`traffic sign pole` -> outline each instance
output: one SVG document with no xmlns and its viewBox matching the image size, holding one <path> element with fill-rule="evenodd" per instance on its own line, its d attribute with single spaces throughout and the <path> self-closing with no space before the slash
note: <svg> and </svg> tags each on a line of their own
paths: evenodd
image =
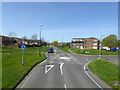
<svg viewBox="0 0 120 90">
<path fill-rule="evenodd" d="M 22 61 L 22 65 L 24 65 L 24 48 L 23 50 L 23 56 Z"/>
<path fill-rule="evenodd" d="M 25 45 L 22 45 L 21 48 L 23 51 L 22 63 L 23 66 L 24 64 L 24 53 Z"/>
</svg>

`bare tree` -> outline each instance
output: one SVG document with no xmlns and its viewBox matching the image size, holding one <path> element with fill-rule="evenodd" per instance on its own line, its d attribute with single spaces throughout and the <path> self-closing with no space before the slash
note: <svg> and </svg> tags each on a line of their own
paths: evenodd
<svg viewBox="0 0 120 90">
<path fill-rule="evenodd" d="M 12 37 L 16 37 L 18 35 L 14 32 L 9 32 L 8 35 L 10 37 L 10 46 L 12 47 L 13 40 L 11 39 Z"/>
<path fill-rule="evenodd" d="M 27 37 L 26 35 L 23 37 L 22 37 L 24 40 L 28 38 Z"/>
<path fill-rule="evenodd" d="M 46 40 L 42 37 L 41 40 L 43 42 Z"/>
<path fill-rule="evenodd" d="M 8 35 L 10 38 L 15 37 L 18 35 L 14 32 L 9 32 Z"/>
<path fill-rule="evenodd" d="M 32 40 L 37 40 L 38 36 L 37 34 L 33 34 L 32 36 Z"/>
</svg>

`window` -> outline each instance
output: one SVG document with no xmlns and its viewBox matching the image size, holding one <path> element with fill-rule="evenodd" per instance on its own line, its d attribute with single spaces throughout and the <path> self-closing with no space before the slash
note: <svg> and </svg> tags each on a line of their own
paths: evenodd
<svg viewBox="0 0 120 90">
<path fill-rule="evenodd" d="M 93 45 L 97 45 L 97 43 L 93 43 Z"/>
<path fill-rule="evenodd" d="M 93 49 L 97 49 L 97 47 L 93 47 Z"/>
<path fill-rule="evenodd" d="M 77 40 L 72 40 L 75 41 Z"/>
<path fill-rule="evenodd" d="M 83 41 L 81 38 L 79 41 Z"/>
<path fill-rule="evenodd" d="M 93 42 L 97 42 L 97 39 L 94 39 Z"/>
<path fill-rule="evenodd" d="M 73 45 L 76 45 L 74 42 Z"/>
</svg>

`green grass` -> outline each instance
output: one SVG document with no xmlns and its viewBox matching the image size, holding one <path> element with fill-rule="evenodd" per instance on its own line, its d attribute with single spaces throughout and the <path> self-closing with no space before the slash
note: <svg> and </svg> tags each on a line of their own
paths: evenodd
<svg viewBox="0 0 120 90">
<path fill-rule="evenodd" d="M 95 49 L 89 50 L 84 50 L 76 49 L 78 50 L 74 49 L 76 50 L 72 50 L 73 52 L 79 54 L 92 55 L 99 55 L 99 50 L 93 50 Z M 101 55 L 118 55 L 118 52 L 111 51 L 101 50 L 102 54 L 101 52 Z M 90 53 L 85 53 L 88 52 Z"/>
<path fill-rule="evenodd" d="M 8 47 L 3 47 L 3 50 L 7 50 L 7 51 L 3 52 L 2 53 L 2 88 L 13 88 L 17 83 L 27 72 L 34 64 L 38 62 L 43 60 L 46 57 L 44 53 L 41 53 L 41 58 L 39 55 L 37 51 L 36 52 L 37 48 L 33 47 L 34 48 L 26 48 L 24 54 L 24 67 L 22 64 L 22 50 L 19 48 L 13 48 L 12 49 L 12 50 L 10 53 L 8 50 L 11 49 L 11 48 Z M 46 51 L 47 49 L 48 48 L 50 47 L 42 47 L 44 48 L 41 48 L 41 52 L 45 51 L 43 50 L 45 49 L 42 49 L 45 48 Z M 18 50 L 16 51 L 13 50 Z"/>
<path fill-rule="evenodd" d="M 40 46 L 42 47 L 27 47 L 23 50 L 27 51 L 38 51 L 36 50 L 40 51 L 39 50 L 42 52 L 46 51 L 45 52 L 47 51 L 49 47 L 45 46 Z M 2 47 L 2 51 L 17 51 L 22 50 L 21 48 L 11 47 Z"/>
<path fill-rule="evenodd" d="M 56 47 L 59 49 L 63 51 L 63 52 L 70 53 L 68 50 L 71 48 L 65 47 Z"/>
<path fill-rule="evenodd" d="M 94 73 L 100 77 L 100 78 L 106 82 L 111 86 L 114 88 L 118 89 L 119 88 L 120 90 L 120 87 L 117 87 L 119 86 L 112 81 L 119 81 L 120 83 L 120 76 L 118 79 L 118 75 L 120 75 L 120 72 L 118 72 L 118 69 L 120 71 L 120 68 L 120 67 L 119 67 L 116 65 L 111 63 L 104 60 L 97 60 L 90 62 L 88 65 L 89 69 Z"/>
</svg>

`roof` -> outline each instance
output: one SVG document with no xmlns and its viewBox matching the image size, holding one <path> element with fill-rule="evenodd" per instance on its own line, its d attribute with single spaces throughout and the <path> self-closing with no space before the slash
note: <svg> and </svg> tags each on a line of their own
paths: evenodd
<svg viewBox="0 0 120 90">
<path fill-rule="evenodd" d="M 94 37 L 89 37 L 91 38 L 72 38 L 75 39 L 98 39 Z"/>
</svg>

